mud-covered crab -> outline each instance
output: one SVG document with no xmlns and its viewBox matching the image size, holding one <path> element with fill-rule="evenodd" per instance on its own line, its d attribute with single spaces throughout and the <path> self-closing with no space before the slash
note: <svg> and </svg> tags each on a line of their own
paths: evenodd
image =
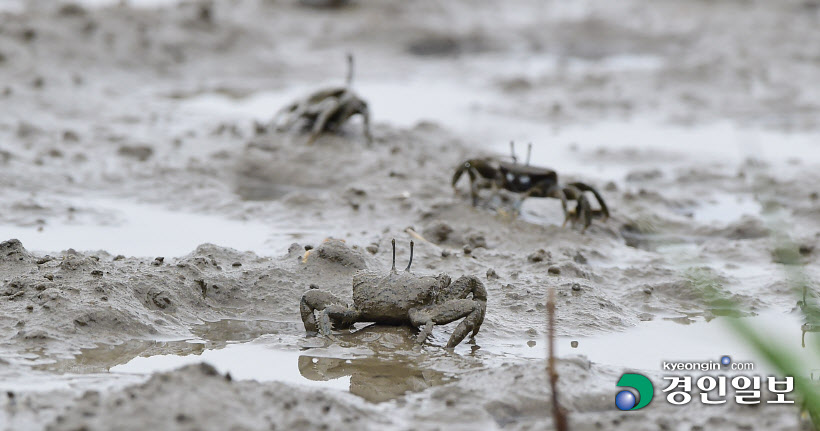
<svg viewBox="0 0 820 431">
<path fill-rule="evenodd" d="M 443 325 L 463 318 L 452 334 L 447 344 L 448 348 L 456 347 L 471 331 L 474 338 L 483 322 L 486 309 L 487 294 L 482 282 L 476 276 L 463 276 L 453 282 L 448 275 L 426 276 L 416 275 L 410 272 L 413 254 L 413 241 L 410 242 L 410 260 L 406 269 L 399 273 L 395 266 L 395 240 L 393 240 L 393 267 L 387 275 L 370 271 L 359 271 L 353 275 L 353 305 L 346 303 L 329 292 L 317 289 L 308 290 L 303 296 L 300 303 L 300 312 L 306 331 L 331 336 L 331 328 L 343 329 L 350 328 L 355 322 L 373 322 L 392 325 L 412 325 L 420 330 L 416 340 L 422 344 L 431 333 L 434 325 Z"/>
<path fill-rule="evenodd" d="M 302 126 L 311 133 L 308 143 L 313 143 L 323 132 L 336 132 L 351 116 L 362 115 L 364 134 L 368 143 L 372 142 L 368 104 L 355 93 L 352 89 L 354 62 L 352 55 L 347 55 L 348 67 L 346 85 L 342 87 L 332 87 L 319 90 L 282 108 L 273 118 L 272 123 L 280 132 L 289 129 L 295 124 L 301 122 Z"/>
<path fill-rule="evenodd" d="M 525 164 L 519 164 L 513 150 L 512 162 L 490 157 L 471 159 L 462 162 L 456 169 L 452 179 L 453 188 L 465 172 L 470 180 L 472 202 L 475 207 L 478 201 L 478 189 L 483 188 L 492 188 L 494 192 L 503 189 L 520 194 L 519 206 L 527 197 L 549 197 L 561 200 L 565 216 L 564 225 L 570 220 L 574 224 L 581 221 L 584 231 L 590 225 L 593 218 L 609 218 L 608 207 L 599 192 L 594 188 L 582 182 L 573 182 L 563 185 L 559 184 L 557 174 L 553 169 L 529 166 L 529 154 Z M 589 192 L 593 194 L 600 208 L 594 210 L 584 192 Z M 574 209 L 568 209 L 567 200 L 577 201 Z"/>
</svg>

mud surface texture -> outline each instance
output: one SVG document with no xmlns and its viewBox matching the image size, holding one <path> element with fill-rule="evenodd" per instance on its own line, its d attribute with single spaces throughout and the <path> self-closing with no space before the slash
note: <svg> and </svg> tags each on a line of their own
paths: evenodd
<svg viewBox="0 0 820 431">
<path fill-rule="evenodd" d="M 240 0 L 228 2 L 190 1 L 149 6 L 133 1 L 100 6 L 38 1 L 0 11 L 0 352 L 0 430 L 92 430 L 479 429 L 552 430 L 544 357 L 547 289 L 556 289 L 558 336 L 582 338 L 615 335 L 653 321 L 701 322 L 724 316 L 752 316 L 763 311 L 795 313 L 797 296 L 782 269 L 800 264 L 808 279 L 820 278 L 820 161 L 816 147 L 800 147 L 820 126 L 820 58 L 820 7 L 813 1 L 449 1 L 381 1 L 319 2 Z M 354 274 L 363 269 L 387 275 L 395 237 L 399 272 L 409 259 L 408 241 L 415 240 L 413 272 L 420 275 L 478 276 L 487 291 L 486 313 L 475 342 L 444 349 L 457 324 L 437 326 L 424 346 L 415 344 L 416 331 L 391 326 L 338 331 L 334 338 L 306 337 L 298 306 L 303 294 L 315 287 L 352 303 Z M 650 408 L 625 414 L 614 406 L 615 381 L 629 369 L 570 354 L 558 360 L 559 384 L 573 430 L 805 429 L 797 408 L 693 405 L 677 408 L 658 398 Z M 612 213 L 608 220 L 595 219 L 587 231 L 562 225 L 563 215 L 556 199 L 528 199 L 515 216 L 515 195 L 481 190 L 478 206 L 472 207 L 466 178 L 451 188 L 452 172 L 463 160 L 483 156 L 506 157 L 509 139 L 536 139 L 532 164 L 556 169 L 561 182 L 584 181 L 601 191 Z M 357 58 L 353 89 L 369 104 L 373 142 L 366 139 L 359 116 L 313 142 L 297 128 L 279 132 L 269 121 L 280 107 L 323 86 L 344 84 L 347 52 Z M 118 367 L 160 355 L 191 357 L 244 344 L 296 356 L 286 364 L 311 383 L 350 381 L 348 390 L 234 376 L 208 364 L 139 372 L 118 372 Z M 194 214 L 217 225 L 168 225 L 161 216 L 128 241 L 115 239 L 144 216 L 125 204 L 165 214 Z M 648 125 L 678 132 L 616 143 L 619 133 Z M 262 244 L 257 250 L 211 239 L 218 234 Z M 165 253 L 181 235 L 198 239 L 186 251 Z M 229 230 L 253 225 L 252 234 Z"/>
</svg>

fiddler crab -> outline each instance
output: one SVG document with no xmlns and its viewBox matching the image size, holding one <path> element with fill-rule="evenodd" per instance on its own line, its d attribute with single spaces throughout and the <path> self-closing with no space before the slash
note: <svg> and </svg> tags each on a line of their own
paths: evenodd
<svg viewBox="0 0 820 431">
<path fill-rule="evenodd" d="M 347 54 L 348 66 L 346 85 L 342 87 L 334 87 L 318 90 L 303 98 L 295 101 L 279 110 L 271 122 L 279 131 L 284 131 L 289 129 L 300 120 L 305 130 L 310 130 L 310 137 L 307 144 L 312 144 L 323 132 L 336 132 L 348 119 L 357 114 L 362 116 L 364 133 L 366 139 L 368 143 L 372 142 L 368 104 L 352 90 L 354 63 L 353 55 Z M 282 117 L 286 117 L 283 122 Z"/>
<path fill-rule="evenodd" d="M 516 211 L 526 197 L 560 198 L 565 216 L 563 226 L 570 220 L 574 226 L 579 220 L 583 225 L 583 232 L 589 227 L 593 218 L 609 218 L 608 207 L 599 192 L 593 187 L 581 182 L 573 182 L 563 185 L 559 184 L 557 173 L 551 169 L 529 165 L 531 145 L 530 143 L 526 164 L 519 164 L 514 152 L 514 143 L 511 142 L 512 162 L 490 157 L 471 159 L 464 161 L 456 169 L 451 183 L 454 189 L 461 176 L 466 173 L 470 180 L 470 188 L 473 206 L 478 204 L 478 189 L 483 188 L 491 188 L 495 194 L 500 188 L 519 194 L 520 198 L 516 206 Z M 600 208 L 594 210 L 584 192 L 589 192 L 593 194 Z M 576 201 L 575 209 L 568 209 L 567 201 Z"/>
<path fill-rule="evenodd" d="M 450 337 L 446 347 L 454 349 L 471 331 L 474 338 L 483 322 L 486 309 L 487 294 L 483 284 L 476 276 L 463 276 L 453 282 L 449 276 L 443 273 L 436 276 L 414 274 L 410 271 L 413 255 L 413 241 L 410 242 L 410 260 L 406 269 L 400 273 L 395 266 L 395 240 L 393 240 L 393 267 L 387 275 L 362 269 L 353 275 L 353 305 L 348 304 L 327 291 L 312 288 L 304 294 L 300 302 L 300 312 L 306 331 L 332 337 L 332 329 L 347 329 L 357 322 L 371 322 L 390 325 L 411 325 L 420 330 L 416 339 L 420 345 L 431 335 L 434 325 L 447 324 L 463 318 Z"/>
</svg>

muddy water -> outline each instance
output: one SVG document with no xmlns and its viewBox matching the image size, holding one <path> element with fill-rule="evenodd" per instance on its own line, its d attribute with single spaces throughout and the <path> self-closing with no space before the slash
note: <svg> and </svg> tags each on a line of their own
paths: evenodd
<svg viewBox="0 0 820 431">
<path fill-rule="evenodd" d="M 211 20 L 190 4 L 157 12 L 119 7 L 49 14 L 28 1 L 29 11 L 4 23 L 0 41 L 9 110 L 0 122 L 0 163 L 0 241 L 18 237 L 1 257 L 0 386 L 18 397 L 0 404 L 0 422 L 57 429 L 168 428 L 169 422 L 214 430 L 234 427 L 212 412 L 233 411 L 246 428 L 284 427 L 403 429 L 409 428 L 548 429 L 544 374 L 546 289 L 557 289 L 560 368 L 565 402 L 581 429 L 657 429 L 674 421 L 681 429 L 714 428 L 727 423 L 795 429 L 798 415 L 793 411 L 680 413 L 657 405 L 638 421 L 614 414 L 612 385 L 626 369 L 658 373 L 661 360 L 715 360 L 724 354 L 769 370 L 727 327 L 725 314 L 741 314 L 811 367 L 818 334 L 799 318 L 779 247 L 787 243 L 810 279 L 817 276 L 816 136 L 812 90 L 793 83 L 814 81 L 813 53 L 799 52 L 817 28 L 799 4 L 771 3 L 748 9 L 729 3 L 713 5 L 684 3 L 526 2 L 503 8 L 464 2 L 361 2 L 340 11 L 301 10 L 294 2 L 245 1 L 215 5 Z M 485 281 L 490 297 L 486 319 L 474 344 L 464 343 L 451 352 L 442 348 L 454 326 L 440 327 L 423 347 L 415 345 L 411 329 L 360 325 L 355 333 L 338 332 L 333 340 L 306 337 L 298 313 L 298 299 L 312 283 L 348 299 L 353 268 L 389 269 L 391 237 L 405 244 L 416 231 L 418 273 L 473 274 Z M 506 201 L 485 195 L 477 209 L 469 205 L 463 181 L 454 193 L 449 184 L 454 166 L 468 156 L 509 154 L 508 142 L 515 139 L 520 160 L 533 142 L 532 164 L 555 168 L 562 179 L 590 182 L 603 192 L 614 213 L 609 220 L 596 220 L 588 231 L 560 227 L 563 215 L 556 200 L 526 200 L 520 218 L 510 217 Z M 338 135 L 327 135 L 310 147 L 299 133 L 258 133 L 252 122 L 266 122 L 281 105 L 324 84 L 340 84 L 347 50 L 357 57 L 355 88 L 372 106 L 376 143 L 365 147 L 357 118 Z M 710 304 L 702 293 L 719 284 L 740 311 Z M 802 31 L 797 39 L 761 40 L 760 34 L 780 34 L 784 22 Z M 347 242 L 307 258 L 304 251 L 332 236 Z M 216 368 L 187 366 L 201 361 Z"/>
<path fill-rule="evenodd" d="M 182 210 L 175 210 L 156 204 L 140 203 L 124 199 L 98 198 L 86 198 L 76 201 L 67 201 L 67 205 L 75 205 L 97 213 L 97 218 L 75 217 L 71 214 L 59 219 L 50 219 L 48 223 L 36 220 L 28 225 L 0 225 L 0 231 L 10 238 L 17 238 L 23 242 L 33 251 L 43 254 L 50 252 L 72 249 L 84 251 L 102 250 L 114 255 L 147 257 L 162 256 L 181 256 L 203 243 L 209 243 L 241 250 L 251 251 L 262 256 L 275 256 L 286 252 L 289 245 L 296 242 L 318 243 L 329 236 L 339 236 L 342 231 L 339 226 L 320 221 L 295 224 L 292 220 L 272 218 L 265 222 L 253 220 L 238 220 L 215 214 L 203 214 Z"/>
<path fill-rule="evenodd" d="M 208 349 L 200 353 L 185 356 L 161 355 L 134 358 L 126 363 L 114 366 L 110 370 L 111 374 L 122 373 L 148 376 L 154 373 L 173 370 L 187 364 L 203 362 L 210 364 L 223 373 L 229 373 L 233 379 L 284 382 L 309 387 L 318 387 L 340 391 L 347 391 L 368 401 L 376 403 L 392 400 L 409 392 L 417 392 L 452 381 L 457 378 L 457 373 L 444 372 L 419 364 L 414 357 L 377 357 L 352 355 L 348 353 L 348 357 L 312 356 L 312 350 L 294 351 L 280 350 L 261 339 L 252 343 L 232 344 L 217 350 Z"/>
<path fill-rule="evenodd" d="M 19 378 L 4 378 L 0 388 L 9 391 L 43 391 L 61 389 L 110 389 L 145 380 L 155 373 L 171 371 L 186 365 L 205 362 L 238 380 L 273 381 L 349 392 L 371 402 L 377 403 L 391 400 L 410 392 L 417 392 L 453 381 L 463 372 L 522 358 L 544 359 L 545 352 L 542 345 L 532 341 L 527 343 L 510 340 L 488 340 L 480 345 L 460 346 L 455 353 L 448 354 L 439 349 L 420 346 L 414 343 L 412 331 L 405 328 L 366 326 L 348 334 L 339 333 L 335 342 L 320 338 L 304 338 L 302 325 L 290 322 L 227 320 L 201 324 L 192 330 L 198 337 L 184 340 L 131 341 L 118 345 L 105 345 L 84 349 L 77 355 L 54 360 L 43 360 L 35 355 L 17 362 L 32 365 L 35 372 Z M 447 335 L 438 333 L 432 338 L 437 342 L 446 341 Z"/>
<path fill-rule="evenodd" d="M 630 171 L 662 166 L 665 171 L 675 170 L 695 163 L 707 163 L 722 167 L 731 175 L 745 160 L 758 160 L 773 164 L 779 175 L 788 175 L 799 154 L 799 163 L 820 164 L 820 156 L 816 151 L 816 134 L 801 132 L 781 132 L 759 127 L 743 127 L 727 122 L 700 124 L 696 128 L 671 124 L 651 116 L 631 118 L 625 121 L 546 127 L 537 116 L 513 115 L 504 107 L 508 104 L 503 93 L 466 80 L 433 79 L 423 75 L 407 80 L 358 83 L 355 89 L 381 112 L 379 121 L 409 127 L 425 121 L 443 122 L 466 141 L 483 151 L 505 156 L 510 154 L 509 141 L 516 141 L 519 160 L 524 160 L 527 142 L 533 144 L 531 164 L 549 166 L 562 173 L 603 181 L 623 181 Z M 218 94 L 202 94 L 182 102 L 181 110 L 208 117 L 215 115 L 249 121 L 267 122 L 278 108 L 315 88 L 315 83 L 297 83 L 284 90 L 256 93 L 249 96 L 236 98 Z M 614 152 L 633 152 L 636 157 L 613 160 Z M 629 69 L 630 61 L 614 61 L 614 70 Z M 445 76 L 453 74 L 445 67 L 438 72 Z M 730 214 L 735 208 L 727 207 L 725 211 Z"/>
<path fill-rule="evenodd" d="M 209 242 L 241 250 L 251 250 L 262 255 L 280 252 L 281 244 L 287 242 L 292 233 L 273 230 L 267 225 L 257 222 L 241 222 L 220 217 L 184 212 L 172 211 L 156 205 L 134 203 L 126 200 L 85 198 L 75 204 L 92 208 L 106 217 L 108 221 L 64 219 L 52 223 L 27 227 L 11 226 L 0 226 L 1 230 L 11 237 L 21 239 L 32 251 L 43 252 L 73 248 L 77 250 L 104 250 L 110 253 L 132 256 L 181 256 L 202 243 L 203 236 Z"/>
<path fill-rule="evenodd" d="M 0 389 L 10 391 L 30 390 L 39 391 L 78 388 L 111 389 L 142 381 L 155 373 L 170 371 L 189 364 L 206 363 L 238 380 L 271 381 L 349 392 L 370 402 L 378 403 L 457 380 L 460 374 L 476 367 L 497 366 L 511 360 L 544 361 L 547 349 L 541 340 L 524 342 L 483 338 L 478 345 L 460 346 L 452 355 L 415 346 L 408 330 L 370 326 L 341 337 L 339 345 L 320 339 L 304 339 L 295 324 L 287 322 L 225 320 L 201 325 L 195 331 L 202 337 L 187 340 L 137 341 L 114 346 L 104 345 L 84 350 L 76 356 L 52 362 L 46 361 L 34 366 L 38 372 L 24 377 L 3 379 Z M 558 356 L 564 358 L 582 356 L 595 364 L 651 373 L 663 370 L 663 362 L 718 362 L 724 355 L 743 365 L 741 369 L 724 368 L 727 374 L 752 372 L 768 376 L 774 372 L 767 363 L 758 361 L 756 353 L 736 336 L 725 316 L 707 322 L 688 319 L 661 319 L 643 323 L 628 331 L 589 337 L 562 337 L 556 340 Z M 743 320 L 765 337 L 777 339 L 779 349 L 795 358 L 807 378 L 820 373 L 814 354 L 820 346 L 820 336 L 815 328 L 795 315 L 768 312 Z"/>
<path fill-rule="evenodd" d="M 594 362 L 621 366 L 637 370 L 661 370 L 663 361 L 709 361 L 718 362 L 721 357 L 730 356 L 734 362 L 754 362 L 754 372 L 764 375 L 773 373 L 769 364 L 755 360 L 758 354 L 738 338 L 727 321 L 731 318 L 720 317 L 709 322 L 681 320 L 663 320 L 645 323 L 627 332 L 578 340 L 562 341 L 559 345 L 563 354 L 571 352 L 584 355 Z M 820 336 L 815 332 L 810 332 L 800 317 L 773 312 L 767 312 L 758 316 L 743 320 L 766 338 L 777 340 L 781 351 L 791 353 L 799 362 L 805 378 L 818 371 L 815 353 L 820 345 Z M 577 347 L 572 347 L 572 341 L 577 341 Z"/>
</svg>

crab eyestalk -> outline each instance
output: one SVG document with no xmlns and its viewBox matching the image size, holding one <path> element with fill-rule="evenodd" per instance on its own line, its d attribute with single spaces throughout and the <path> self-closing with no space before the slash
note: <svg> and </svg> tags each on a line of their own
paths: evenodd
<svg viewBox="0 0 820 431">
<path fill-rule="evenodd" d="M 413 255 L 414 243 L 411 239 L 410 244 L 410 259 L 407 266 L 405 270 L 405 272 L 409 272 L 412 263 Z"/>
<path fill-rule="evenodd" d="M 347 57 L 347 69 L 346 84 L 349 88 L 350 87 L 352 86 L 354 71 L 354 58 L 352 54 L 348 52 Z"/>
<path fill-rule="evenodd" d="M 391 270 L 392 272 L 396 272 L 396 268 L 395 264 L 396 258 L 396 254 L 395 239 L 392 239 L 391 244 L 392 242 L 392 266 Z"/>
</svg>

